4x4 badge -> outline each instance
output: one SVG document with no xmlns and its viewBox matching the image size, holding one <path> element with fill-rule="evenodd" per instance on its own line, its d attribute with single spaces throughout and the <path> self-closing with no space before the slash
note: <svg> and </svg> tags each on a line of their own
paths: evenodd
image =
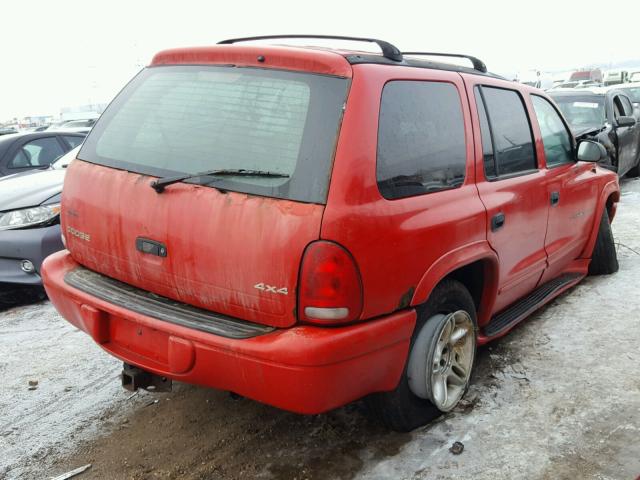
<svg viewBox="0 0 640 480">
<path fill-rule="evenodd" d="M 276 288 L 278 287 L 266 284 L 265 284 L 261 282 L 254 285 L 254 288 L 263 291 L 267 293 L 272 293 L 279 294 L 288 295 L 288 291 L 286 287 L 280 288 Z"/>
</svg>

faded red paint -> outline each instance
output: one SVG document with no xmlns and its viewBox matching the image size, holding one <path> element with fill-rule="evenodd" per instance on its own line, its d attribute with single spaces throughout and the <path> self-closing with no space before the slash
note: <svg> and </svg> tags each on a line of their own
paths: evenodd
<svg viewBox="0 0 640 480">
<path fill-rule="evenodd" d="M 611 214 L 620 195 L 615 173 L 582 162 L 547 169 L 541 136 L 529 94 L 544 92 L 490 77 L 447 71 L 383 65 L 349 65 L 339 53 L 303 48 L 222 46 L 164 51 L 156 56 L 152 64 L 228 64 L 305 71 L 353 78 L 337 146 L 326 207 L 178 184 L 158 196 L 148 185 L 152 178 L 77 161 L 70 167 L 64 187 L 62 225 L 91 235 L 90 243 L 76 236 L 66 236 L 70 251 L 51 256 L 43 266 L 43 279 L 51 300 L 65 318 L 91 335 L 105 350 L 127 362 L 174 379 L 235 391 L 251 398 L 297 412 L 312 413 L 324 411 L 376 391 L 393 390 L 401 378 L 416 318 L 414 307 L 425 302 L 436 285 L 449 274 L 473 262 L 481 262 L 483 283 L 478 313 L 478 326 L 484 327 L 494 315 L 547 280 L 567 272 L 586 274 L 601 215 L 608 199 L 612 199 Z M 382 88 L 390 80 L 426 80 L 452 83 L 460 94 L 465 129 L 467 164 L 466 179 L 461 188 L 391 201 L 382 198 L 376 183 L 377 128 Z M 94 298 L 64 284 L 63 275 L 79 263 L 111 277 L 176 300 L 246 320 L 280 327 L 275 332 L 247 340 L 231 340 L 149 318 Z M 317 239 L 335 242 L 352 254 L 362 279 L 363 305 L 359 323 L 333 328 L 297 324 L 296 301 L 300 263 L 304 249 Z M 520 91 L 532 122 L 538 160 L 537 173 L 491 183 L 484 177 L 481 138 L 474 93 L 476 83 Z M 168 258 L 142 255 L 133 247 L 139 235 L 167 243 Z M 267 295 L 253 287 L 258 281 L 288 289 L 288 295 Z M 496 212 L 504 212 L 508 220 L 502 230 L 492 234 L 489 221 Z M 560 191 L 563 208 L 551 208 L 547 199 L 551 191 Z M 478 344 L 493 340 L 480 334 Z"/>
<path fill-rule="evenodd" d="M 159 196 L 149 185 L 154 178 L 75 160 L 70 166 L 62 200 L 66 211 L 75 215 L 62 215 L 63 232 L 69 227 L 92 235 L 89 243 L 74 235 L 67 235 L 67 245 L 76 261 L 97 272 L 172 299 L 235 317 L 279 327 L 295 324 L 296 288 L 299 265 L 304 249 L 310 242 L 319 238 L 323 206 L 255 196 L 232 192 L 222 193 L 215 189 L 184 183 L 176 184 Z M 169 253 L 166 258 L 140 253 L 135 247 L 136 237 L 143 237 L 163 242 Z M 259 282 L 288 289 L 288 294 L 266 292 L 255 288 Z"/>
<path fill-rule="evenodd" d="M 313 326 L 299 326 L 244 340 L 233 340 L 153 319 L 105 302 L 68 286 L 64 281 L 64 274 L 78 265 L 66 250 L 47 257 L 44 277 L 49 297 L 61 314 L 76 327 L 90 334 L 103 349 L 122 360 L 176 380 L 227 390 L 294 412 L 310 414 L 321 413 L 357 399 L 371 392 L 394 389 L 403 368 L 416 318 L 415 310 L 407 310 L 369 322 L 331 329 Z M 87 312 L 86 305 L 91 305 L 91 311 Z"/>
</svg>

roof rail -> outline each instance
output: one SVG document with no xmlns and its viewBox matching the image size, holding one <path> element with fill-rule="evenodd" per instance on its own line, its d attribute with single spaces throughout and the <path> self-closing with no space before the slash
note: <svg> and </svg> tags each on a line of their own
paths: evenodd
<svg viewBox="0 0 640 480">
<path fill-rule="evenodd" d="M 338 40 L 376 43 L 380 48 L 384 57 L 397 62 L 401 62 L 403 58 L 402 54 L 399 49 L 390 43 L 379 39 L 356 37 L 325 35 L 315 35 L 292 34 L 288 35 L 272 35 L 249 37 L 229 39 L 220 41 L 217 44 L 232 44 L 242 42 L 261 40 L 283 39 L 292 38 L 299 38 Z"/>
<path fill-rule="evenodd" d="M 464 58 L 470 60 L 473 65 L 474 69 L 483 73 L 487 73 L 487 68 L 483 61 L 473 56 L 461 54 L 440 53 L 434 52 L 402 52 L 402 55 L 428 56 L 437 56 L 457 58 Z"/>
</svg>

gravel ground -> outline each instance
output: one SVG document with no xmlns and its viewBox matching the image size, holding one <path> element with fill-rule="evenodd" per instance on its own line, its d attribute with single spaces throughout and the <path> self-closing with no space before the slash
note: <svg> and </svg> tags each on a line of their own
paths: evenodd
<svg viewBox="0 0 640 480">
<path fill-rule="evenodd" d="M 120 364 L 59 317 L 47 301 L 12 307 L 0 313 L 0 478 L 43 479 L 91 462 L 92 468 L 77 478 L 298 479 L 364 478 L 369 479 L 633 479 L 640 475 L 640 307 L 637 290 L 640 280 L 640 181 L 626 181 L 613 231 L 619 244 L 620 272 L 610 277 L 589 278 L 523 323 L 503 339 L 480 350 L 474 381 L 465 402 L 454 412 L 410 434 L 389 433 L 369 419 L 362 403 L 356 403 L 325 415 L 298 416 L 243 399 L 235 400 L 225 393 L 183 385 L 166 394 L 139 393 L 133 397 L 119 387 Z M 448 449 L 455 440 L 464 443 L 463 454 L 453 455 Z M 29 380 L 38 380 L 37 388 L 29 390 Z"/>
</svg>

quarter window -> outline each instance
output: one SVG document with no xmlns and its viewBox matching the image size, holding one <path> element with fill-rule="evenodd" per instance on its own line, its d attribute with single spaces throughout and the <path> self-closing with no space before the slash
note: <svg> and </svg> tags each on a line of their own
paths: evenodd
<svg viewBox="0 0 640 480">
<path fill-rule="evenodd" d="M 476 101 L 480 122 L 481 133 L 483 152 L 483 160 L 485 172 L 485 176 L 488 178 L 494 178 L 497 176 L 495 160 L 493 148 L 493 142 L 491 136 L 491 132 L 488 121 L 486 110 L 481 96 L 479 87 L 475 87 Z"/>
<path fill-rule="evenodd" d="M 388 200 L 423 194 L 462 185 L 465 176 L 466 162 L 466 151 L 463 116 L 459 94 L 455 86 L 449 83 L 412 81 L 392 81 L 385 86 L 382 95 L 379 124 L 377 158 L 377 180 L 381 194 Z"/>
<path fill-rule="evenodd" d="M 80 136 L 63 136 L 63 137 L 67 143 L 72 147 L 70 148 L 74 148 L 79 145 L 84 141 L 84 137 Z"/>
<path fill-rule="evenodd" d="M 553 106 L 544 98 L 537 96 L 532 96 L 532 101 L 542 136 L 547 166 L 551 167 L 572 162 L 573 158 L 572 142 L 569 134 L 561 118 Z"/>
<path fill-rule="evenodd" d="M 535 170 L 537 166 L 531 129 L 523 101 L 519 94 L 512 90 L 488 87 L 482 87 L 480 91 L 485 103 L 487 118 L 491 135 L 490 139 L 483 138 L 483 146 L 487 141 L 492 141 L 495 159 L 495 175 L 499 177 Z M 491 178 L 492 170 L 485 171 L 487 178 Z"/>
</svg>

